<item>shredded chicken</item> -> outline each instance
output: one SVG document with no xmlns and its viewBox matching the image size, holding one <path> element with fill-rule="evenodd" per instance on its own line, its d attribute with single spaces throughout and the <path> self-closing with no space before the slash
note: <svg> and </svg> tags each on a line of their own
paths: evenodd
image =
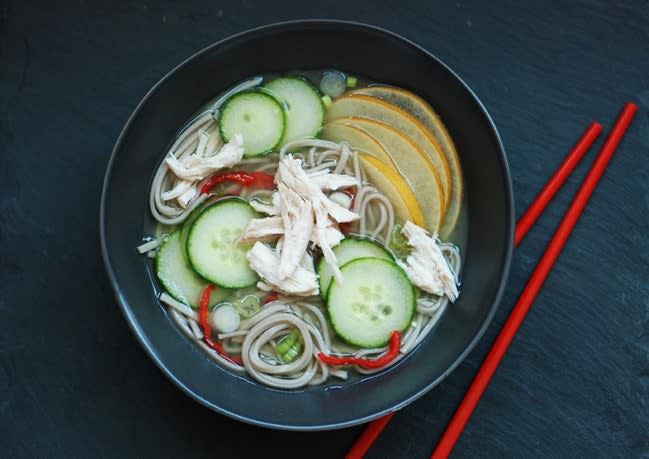
<svg viewBox="0 0 649 459">
<path fill-rule="evenodd" d="M 196 154 L 185 157 L 182 162 L 175 158 L 174 154 L 169 154 L 165 161 L 173 173 L 179 178 L 189 181 L 201 180 L 223 168 L 230 167 L 242 160 L 244 148 L 242 135 L 236 134 L 231 141 L 224 145 L 220 151 L 214 156 L 200 156 Z"/>
<path fill-rule="evenodd" d="M 318 232 L 318 228 L 314 225 L 310 240 L 315 243 L 321 238 L 327 246 L 334 247 L 340 243 L 344 237 L 342 233 L 331 219 L 329 219 L 329 225 L 325 227 L 321 234 Z"/>
<path fill-rule="evenodd" d="M 239 237 L 239 242 L 244 243 L 248 243 L 260 240 L 277 237 L 284 233 L 284 225 L 281 217 L 277 216 L 272 216 L 270 217 L 251 220 L 247 226 L 244 233 Z"/>
<path fill-rule="evenodd" d="M 315 267 L 313 259 L 313 257 L 307 252 L 306 251 L 300 263 L 300 266 L 304 268 L 308 271 L 311 272 L 315 272 Z"/>
<path fill-rule="evenodd" d="M 302 196 L 306 199 L 310 201 L 313 208 L 323 207 L 338 223 L 354 221 L 359 218 L 358 214 L 349 210 L 330 200 L 323 192 L 319 185 L 314 180 L 313 181 L 302 167 L 300 160 L 287 155 L 280 161 L 276 176 L 276 183 L 282 182 Z M 352 176 L 344 175 L 347 186 L 358 185 L 358 181 Z M 324 176 L 329 177 L 327 181 L 335 181 L 340 174 L 328 174 Z"/>
<path fill-rule="evenodd" d="M 242 136 L 237 134 L 215 154 L 209 149 L 215 147 L 215 142 L 207 132 L 203 131 L 199 133 L 199 142 L 196 152 L 179 160 L 170 152 L 165 161 L 171 171 L 177 178 L 177 182 L 173 188 L 162 194 L 162 199 L 166 201 L 175 199 L 183 209 L 191 202 L 198 192 L 198 183 L 221 169 L 233 166 L 242 159 L 244 150 Z"/>
<path fill-rule="evenodd" d="M 285 233 L 284 224 L 281 217 L 277 216 L 272 216 L 264 218 L 254 219 L 250 221 L 244 232 L 240 237 L 239 242 L 246 243 L 254 242 L 258 240 L 266 240 L 278 237 Z M 325 227 L 324 234 L 324 239 L 327 245 L 334 247 L 341 242 L 344 236 L 340 231 L 332 220 L 329 220 L 329 226 Z M 315 243 L 318 237 L 317 229 L 314 225 L 309 240 Z"/>
<path fill-rule="evenodd" d="M 281 251 L 280 259 L 279 274 L 280 278 L 285 278 L 295 271 L 304 255 L 306 253 L 313 227 L 313 221 L 312 212 L 309 202 L 281 182 L 278 185 L 280 200 L 280 213 L 284 228 L 284 245 L 285 249 Z M 290 250 L 285 250 L 287 246 Z"/>
<path fill-rule="evenodd" d="M 318 184 L 311 179 L 302 167 L 300 160 L 287 155 L 280 162 L 275 179 L 279 183 L 284 183 L 310 202 L 315 222 L 315 242 L 322 250 L 326 261 L 332 270 L 335 279 L 342 283 L 342 276 L 335 255 L 332 250 L 332 246 L 327 243 L 327 228 L 331 226 L 329 216 L 338 223 L 349 222 L 359 219 L 359 214 L 351 211 L 330 200 L 323 192 Z M 353 183 L 358 184 L 353 177 L 349 178 L 354 179 Z M 338 174 L 326 174 L 332 176 Z"/>
<path fill-rule="evenodd" d="M 254 199 L 250 201 L 251 208 L 252 206 L 257 212 L 262 213 L 269 215 L 274 216 L 279 214 L 279 210 L 275 205 L 271 204 L 264 203 L 257 199 Z"/>
<path fill-rule="evenodd" d="M 310 296 L 319 294 L 319 287 L 316 274 L 315 274 L 312 261 L 303 263 L 307 265 L 307 268 L 302 264 L 298 264 L 297 268 L 289 275 L 285 277 L 280 277 L 279 272 L 281 263 L 279 254 L 266 245 L 261 242 L 256 242 L 248 252 L 247 257 L 250 263 L 251 268 L 257 272 L 263 279 L 256 285 L 262 290 L 268 291 L 270 290 L 275 291 L 289 295 L 300 296 Z"/>
<path fill-rule="evenodd" d="M 343 277 L 337 263 L 337 259 L 332 249 L 333 246 L 327 243 L 327 231 L 330 226 L 328 217 L 326 211 L 321 204 L 318 206 L 314 206 L 314 210 L 316 223 L 314 230 L 314 241 L 322 250 L 325 260 L 331 269 L 334 277 L 339 283 L 343 283 Z"/>
<path fill-rule="evenodd" d="M 190 190 L 191 190 L 194 185 L 194 181 L 187 181 L 182 179 L 178 180 L 174 188 L 166 192 L 162 193 L 162 198 L 165 200 L 169 200 L 176 199 L 182 196 Z"/>
<path fill-rule="evenodd" d="M 412 247 L 412 251 L 405 261 L 397 261 L 414 284 L 421 289 L 430 293 L 441 296 L 447 296 L 452 303 L 458 298 L 457 279 L 449 264 L 445 258 L 437 241 L 437 235 L 431 236 L 422 228 L 407 220 L 401 231 L 408 238 L 408 244 Z"/>
<path fill-rule="evenodd" d="M 198 188 L 196 182 L 191 182 L 191 186 L 177 198 L 177 202 L 184 210 L 188 206 L 191 201 L 195 198 L 198 193 Z"/>
<path fill-rule="evenodd" d="M 331 190 L 337 190 L 339 189 L 358 185 L 358 181 L 354 176 L 342 174 L 335 174 L 327 173 L 323 174 L 314 176 L 308 176 L 312 181 L 322 189 Z"/>
<path fill-rule="evenodd" d="M 310 242 L 320 247 L 326 260 L 337 280 L 342 282 L 342 276 L 332 249 L 344 238 L 338 227 L 338 223 L 350 222 L 360 218 L 358 214 L 329 199 L 323 191 L 359 185 L 358 180 L 353 176 L 342 174 L 333 174 L 326 170 L 311 175 L 303 169 L 301 161 L 288 154 L 280 160 L 275 178 L 279 190 L 273 194 L 273 205 L 259 203 L 253 204 L 256 209 L 272 216 L 266 218 L 252 220 L 243 233 L 240 240 L 246 242 L 263 240 L 276 235 L 280 238 L 276 247 L 276 253 L 280 261 L 274 272 L 274 281 L 269 280 L 264 273 L 256 270 L 266 283 L 276 285 L 286 279 L 292 278 L 299 269 L 304 267 L 305 257 L 311 258 L 307 251 Z M 256 255 L 262 255 L 259 248 Z"/>
</svg>

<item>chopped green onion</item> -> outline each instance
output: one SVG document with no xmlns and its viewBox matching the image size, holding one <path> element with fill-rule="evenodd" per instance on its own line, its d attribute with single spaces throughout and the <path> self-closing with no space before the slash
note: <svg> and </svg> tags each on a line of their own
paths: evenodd
<svg viewBox="0 0 649 459">
<path fill-rule="evenodd" d="M 250 294 L 243 297 L 235 301 L 233 305 L 234 307 L 242 318 L 247 319 L 253 316 L 259 312 L 261 308 L 261 300 L 255 295 Z"/>
<path fill-rule="evenodd" d="M 332 99 L 329 95 L 325 95 L 321 97 L 321 99 L 325 107 L 328 108 L 332 103 Z"/>
<path fill-rule="evenodd" d="M 286 335 L 280 339 L 276 346 L 276 350 L 280 359 L 286 363 L 290 363 L 296 360 L 302 351 L 303 347 L 303 344 L 297 332 L 293 332 L 287 335 Z"/>
<path fill-rule="evenodd" d="M 357 78 L 352 76 L 347 76 L 346 81 L 346 86 L 349 88 L 355 88 L 358 82 Z"/>
<path fill-rule="evenodd" d="M 406 237 L 401 233 L 402 225 L 397 224 L 393 227 L 390 238 L 389 246 L 397 257 L 398 258 L 406 258 L 410 254 L 411 250 Z"/>
</svg>

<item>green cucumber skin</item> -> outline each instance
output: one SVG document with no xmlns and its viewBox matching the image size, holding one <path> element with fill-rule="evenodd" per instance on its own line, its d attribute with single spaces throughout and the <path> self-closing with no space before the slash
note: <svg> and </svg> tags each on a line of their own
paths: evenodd
<svg viewBox="0 0 649 459">
<path fill-rule="evenodd" d="M 287 115 L 285 103 L 270 91 L 265 90 L 265 88 L 261 87 L 240 92 L 233 95 L 224 103 L 220 111 L 219 122 L 219 131 L 224 141 L 228 143 L 231 139 L 224 130 L 223 124 L 221 120 L 228 109 L 230 104 L 234 102 L 238 96 L 244 96 L 248 94 L 262 94 L 275 103 L 281 109 L 282 117 L 282 131 L 275 145 L 272 146 L 263 151 L 254 153 L 244 153 L 244 157 L 248 158 L 266 155 L 274 151 L 277 151 L 281 144 L 286 131 L 287 119 Z"/>
<path fill-rule="evenodd" d="M 323 95 L 319 88 L 306 78 L 299 75 L 288 75 L 274 78 L 266 83 L 264 84 L 264 88 L 268 90 L 281 100 L 281 96 L 275 93 L 272 88 L 273 84 L 281 80 L 296 80 L 306 84 L 314 93 L 317 97 L 320 105 L 321 115 L 320 123 L 318 129 L 311 135 L 314 137 L 318 137 L 321 133 L 323 131 L 326 118 L 327 107 L 322 99 Z M 280 143 L 281 144 L 285 143 L 283 138 Z M 288 116 L 284 119 L 288 122 Z M 284 134 L 287 131 L 285 127 Z"/>
<path fill-rule="evenodd" d="M 249 282 L 237 283 L 238 284 L 225 283 L 221 280 L 211 278 L 211 276 L 203 271 L 195 262 L 190 255 L 190 253 L 192 242 L 192 236 L 196 229 L 201 218 L 205 218 L 210 211 L 214 211 L 216 207 L 236 205 L 243 205 L 250 209 L 252 218 L 256 218 L 257 214 L 247 201 L 241 198 L 235 197 L 229 197 L 217 201 L 213 204 L 204 209 L 202 213 L 195 219 L 189 231 L 186 243 L 186 251 L 190 265 L 194 271 L 208 282 L 210 282 L 227 289 L 239 289 L 249 287 L 256 284 L 259 279 L 256 275 Z"/>
<path fill-rule="evenodd" d="M 155 268 L 156 276 L 162 285 L 163 289 L 171 296 L 179 302 L 186 304 L 195 309 L 199 307 L 199 302 L 202 291 L 209 284 L 203 278 L 193 271 L 186 257 L 186 254 L 181 240 L 182 234 L 178 230 L 166 236 L 164 241 L 160 246 L 155 261 Z M 169 275 L 163 265 L 163 260 L 169 247 L 168 244 L 179 243 L 179 248 L 185 258 L 183 261 L 185 265 L 175 268 L 177 271 L 185 270 L 189 271 L 188 277 L 195 276 L 192 282 L 195 282 L 193 286 L 189 286 L 192 291 L 182 291 L 182 286 L 177 279 L 173 279 L 173 274 Z M 225 289 L 217 289 L 212 294 L 210 298 L 210 304 L 217 303 L 227 298 L 230 294 L 229 290 Z M 179 238 L 178 242 L 173 241 L 174 238 Z"/>
<path fill-rule="evenodd" d="M 404 320 L 399 331 L 404 332 L 410 325 L 416 312 L 417 289 L 410 281 L 406 273 L 395 263 L 391 261 L 379 258 L 367 257 L 369 258 L 358 258 L 350 261 L 341 267 L 341 271 L 346 271 L 348 267 L 358 263 L 367 263 L 367 262 L 388 264 L 393 268 L 395 273 L 402 277 L 408 287 L 411 298 L 410 311 L 407 320 Z M 332 294 L 332 289 L 341 287 L 334 279 L 329 287 L 328 292 L 327 309 L 329 320 L 334 331 L 341 340 L 351 345 L 366 349 L 383 347 L 389 343 L 390 335 L 393 330 L 383 339 L 370 342 L 360 342 L 356 339 L 347 335 L 341 331 L 338 322 L 331 313 L 333 297 Z"/>
<path fill-rule="evenodd" d="M 155 260 L 155 269 L 157 277 L 166 292 L 176 300 L 186 304 L 190 303 L 184 294 L 178 291 L 175 287 L 175 282 L 167 277 L 163 272 L 164 268 L 163 265 L 163 261 L 166 251 L 169 249 L 168 244 L 173 243 L 173 237 L 181 237 L 174 232 L 165 236 L 163 241 L 160 245 Z"/>
<path fill-rule="evenodd" d="M 347 236 L 338 246 L 334 247 L 333 251 L 338 257 L 341 251 L 346 249 L 346 247 L 352 244 L 370 244 L 374 246 L 386 255 L 386 260 L 394 261 L 394 255 L 385 247 L 377 241 L 368 237 L 354 236 Z M 331 271 L 323 256 L 319 261 L 316 269 L 319 276 L 319 280 L 321 296 L 325 302 L 328 295 L 328 291 L 331 286 L 333 278 Z M 370 254 L 363 256 L 347 259 L 344 264 L 354 259 L 371 257 L 376 258 L 381 258 Z M 324 285 L 323 275 L 325 272 L 328 277 L 328 282 Z"/>
<path fill-rule="evenodd" d="M 211 205 L 218 201 L 211 198 L 195 208 L 187 217 L 181 224 L 179 231 L 180 231 L 180 241 L 181 245 L 186 253 L 187 242 L 190 230 L 193 223 L 204 210 Z"/>
</svg>

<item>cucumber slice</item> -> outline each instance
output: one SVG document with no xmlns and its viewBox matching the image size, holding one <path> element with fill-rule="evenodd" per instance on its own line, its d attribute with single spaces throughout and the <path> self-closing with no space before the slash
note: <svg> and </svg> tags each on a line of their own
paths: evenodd
<svg viewBox="0 0 649 459">
<path fill-rule="evenodd" d="M 342 339 L 350 344 L 363 348 L 372 348 L 384 346 L 388 343 L 391 333 L 396 330 L 404 331 L 410 324 L 416 307 L 416 295 L 415 288 L 401 268 L 391 261 L 377 258 L 361 258 L 350 261 L 340 268 L 345 280 L 342 284 L 333 280 L 329 290 L 327 306 L 333 329 Z"/>
<path fill-rule="evenodd" d="M 180 231 L 175 231 L 163 242 L 158 251 L 156 259 L 156 274 L 166 291 L 177 300 L 194 308 L 198 308 L 201 296 L 208 283 L 194 272 L 189 264 L 180 239 Z M 223 301 L 231 292 L 226 289 L 215 289 L 210 299 L 210 305 Z"/>
<path fill-rule="evenodd" d="M 251 246 L 250 244 L 239 244 L 237 241 L 250 220 L 258 216 L 252 207 L 245 200 L 238 198 L 227 198 L 217 202 L 204 210 L 192 223 L 187 242 L 187 253 L 190 264 L 195 271 L 204 278 L 220 286 L 228 288 L 241 288 L 253 285 L 257 282 L 258 276 L 250 267 L 246 255 Z"/>
<path fill-rule="evenodd" d="M 284 109 L 279 101 L 271 95 L 262 91 L 244 91 L 234 95 L 226 101 L 221 112 L 219 123 L 222 137 L 226 142 L 231 140 L 235 134 L 241 134 L 243 138 L 244 150 L 244 156 L 249 157 L 262 155 L 275 149 L 283 138 L 286 122 Z"/>
<path fill-rule="evenodd" d="M 276 78 L 267 83 L 264 87 L 279 97 L 286 105 L 287 119 L 286 128 L 281 143 L 283 145 L 294 140 L 306 137 L 315 137 L 321 132 L 324 123 L 326 110 L 319 91 L 314 85 L 302 77 L 292 76 Z"/>
<path fill-rule="evenodd" d="M 393 261 L 395 257 L 377 242 L 371 240 L 352 237 L 348 237 L 332 250 L 337 257 L 337 265 L 341 266 L 354 259 L 370 257 L 379 258 Z M 333 274 L 331 269 L 323 256 L 318 263 L 317 271 L 319 278 L 321 296 L 326 300 Z"/>
<path fill-rule="evenodd" d="M 179 230 L 179 238 L 181 247 L 185 250 L 187 246 L 187 241 L 190 229 L 193 223 L 196 219 L 202 212 L 205 209 L 216 201 L 215 197 L 209 199 L 202 203 L 193 210 L 190 213 L 187 217 L 183 222 Z"/>
</svg>

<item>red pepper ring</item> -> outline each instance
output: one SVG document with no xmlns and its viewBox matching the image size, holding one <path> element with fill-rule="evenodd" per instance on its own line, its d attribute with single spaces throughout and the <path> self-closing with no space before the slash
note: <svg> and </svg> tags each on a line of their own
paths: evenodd
<svg viewBox="0 0 649 459">
<path fill-rule="evenodd" d="M 228 181 L 237 183 L 245 187 L 248 186 L 254 186 L 265 189 L 274 189 L 274 178 L 273 176 L 263 172 L 255 172 L 249 173 L 241 171 L 236 172 L 228 172 L 213 176 L 209 179 L 201 186 L 200 193 L 205 194 L 209 192 L 214 187 Z"/>
<path fill-rule="evenodd" d="M 204 338 L 205 343 L 225 359 L 230 362 L 242 366 L 243 364 L 242 359 L 228 355 L 221 344 L 212 340 L 211 335 L 211 328 L 208 319 L 208 305 L 211 294 L 217 287 L 210 283 L 204 290 L 200 299 L 199 322 L 203 330 Z"/>
<path fill-rule="evenodd" d="M 375 369 L 385 366 L 397 357 L 401 344 L 401 331 L 396 330 L 391 333 L 388 353 L 374 360 L 356 357 L 335 357 L 320 352 L 317 357 L 323 362 L 332 365 L 356 365 L 370 369 Z"/>
<path fill-rule="evenodd" d="M 274 292 L 270 292 L 263 300 L 263 304 L 267 304 L 271 302 L 277 301 L 279 297 L 278 293 Z"/>
<path fill-rule="evenodd" d="M 272 190 L 276 188 L 274 178 L 274 176 L 264 172 L 252 172 L 250 175 L 253 177 L 254 181 L 253 185 L 258 188 Z"/>
</svg>

